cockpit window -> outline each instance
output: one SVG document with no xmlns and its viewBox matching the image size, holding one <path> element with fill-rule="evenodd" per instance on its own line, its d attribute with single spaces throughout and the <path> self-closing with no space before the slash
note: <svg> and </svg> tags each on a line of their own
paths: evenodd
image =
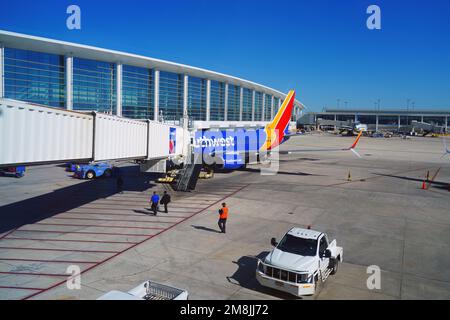
<svg viewBox="0 0 450 320">
<path fill-rule="evenodd" d="M 305 256 L 315 256 L 317 248 L 317 240 L 313 239 L 305 239 L 293 236 L 287 233 L 283 239 L 282 239 L 277 247 L 279 250 L 290 253 Z"/>
</svg>

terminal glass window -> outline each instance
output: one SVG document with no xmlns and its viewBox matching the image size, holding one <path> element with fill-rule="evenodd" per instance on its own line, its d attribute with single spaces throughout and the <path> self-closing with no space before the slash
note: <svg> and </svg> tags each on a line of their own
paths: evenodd
<svg viewBox="0 0 450 320">
<path fill-rule="evenodd" d="M 265 95 L 264 110 L 264 120 L 266 121 L 270 121 L 272 117 L 271 115 L 272 101 L 272 96 L 267 94 Z"/>
<path fill-rule="evenodd" d="M 152 69 L 143 68 L 125 65 L 123 65 L 122 78 L 122 113 L 124 117 L 136 119 L 154 119 L 154 73 Z"/>
<path fill-rule="evenodd" d="M 355 115 L 337 115 L 337 120 L 340 121 L 355 121 Z"/>
<path fill-rule="evenodd" d="M 280 99 L 276 97 L 274 97 L 273 112 L 273 117 L 275 116 L 277 112 L 278 112 Z"/>
<path fill-rule="evenodd" d="M 116 64 L 105 62 L 78 58 L 74 57 L 73 62 L 73 108 L 77 110 L 93 110 L 108 113 L 116 113 Z"/>
<path fill-rule="evenodd" d="M 254 120 L 257 121 L 261 121 L 262 119 L 262 111 L 263 105 L 262 107 L 263 99 L 263 94 L 260 92 L 255 92 L 254 111 Z"/>
<path fill-rule="evenodd" d="M 228 87 L 228 103 L 227 120 L 230 121 L 239 121 L 240 115 L 240 86 L 230 85 Z"/>
<path fill-rule="evenodd" d="M 221 82 L 215 81 L 211 81 L 210 98 L 210 121 L 224 121 L 225 97 L 225 84 Z"/>
<path fill-rule="evenodd" d="M 183 104 L 184 82 L 184 76 L 181 74 L 160 71 L 159 96 L 159 111 L 160 119 L 166 121 L 179 121 L 183 116 Z"/>
<path fill-rule="evenodd" d="M 421 116 L 402 116 L 401 115 L 400 120 L 401 125 L 411 125 L 413 121 L 421 122 L 422 118 Z"/>
<path fill-rule="evenodd" d="M 424 122 L 427 123 L 439 126 L 445 126 L 445 117 L 441 116 L 424 116 L 423 119 Z"/>
<path fill-rule="evenodd" d="M 63 56 L 31 51 L 8 48 L 4 48 L 4 77 L 5 97 L 8 98 L 41 104 L 56 107 L 65 107 L 65 60 Z"/>
<path fill-rule="evenodd" d="M 252 90 L 245 88 L 243 90 L 243 101 L 242 116 L 242 120 L 245 121 L 251 121 L 252 119 L 252 106 L 253 94 Z"/>
<path fill-rule="evenodd" d="M 358 117 L 358 121 L 362 124 L 376 124 L 376 116 L 374 115 L 359 115 Z"/>
<path fill-rule="evenodd" d="M 335 115 L 329 114 L 317 114 L 317 119 L 328 120 L 333 120 L 335 119 Z"/>
<path fill-rule="evenodd" d="M 398 125 L 398 116 L 379 116 L 379 124 L 388 125 Z"/>
<path fill-rule="evenodd" d="M 206 80 L 204 79 L 193 77 L 189 77 L 188 82 L 188 114 L 191 120 L 198 121 L 206 120 Z"/>
</svg>

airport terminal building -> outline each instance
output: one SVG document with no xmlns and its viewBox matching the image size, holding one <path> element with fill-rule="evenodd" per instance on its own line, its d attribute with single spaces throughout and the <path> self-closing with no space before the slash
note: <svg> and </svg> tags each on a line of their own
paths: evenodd
<svg viewBox="0 0 450 320">
<path fill-rule="evenodd" d="M 281 105 L 286 94 L 260 84 L 235 77 L 199 68 L 132 54 L 4 31 L 0 31 L 0 97 L 36 103 L 71 110 L 103 112 L 134 119 L 146 119 L 179 124 L 182 118 L 187 118 L 199 127 L 259 125 L 270 120 Z M 293 117 L 294 122 L 302 107 L 301 103 L 296 101 Z"/>
</svg>

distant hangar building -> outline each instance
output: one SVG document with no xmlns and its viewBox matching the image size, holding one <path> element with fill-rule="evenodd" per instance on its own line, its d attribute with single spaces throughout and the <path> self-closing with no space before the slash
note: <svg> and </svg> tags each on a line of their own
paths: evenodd
<svg viewBox="0 0 450 320">
<path fill-rule="evenodd" d="M 286 94 L 257 83 L 231 76 L 199 68 L 132 54 L 5 31 L 0 31 L 0 97 L 36 103 L 71 110 L 104 112 L 135 119 L 148 119 L 179 124 L 180 120 L 187 117 L 201 127 L 259 125 L 272 119 L 285 98 Z M 302 107 L 301 103 L 296 101 L 292 122 Z"/>
<path fill-rule="evenodd" d="M 450 108 L 446 110 L 402 110 L 401 108 L 385 110 L 355 109 L 342 109 L 326 108 L 321 112 L 315 112 L 307 113 L 298 121 L 307 124 L 316 124 L 320 119 L 324 120 L 341 121 L 358 122 L 368 125 L 368 129 L 372 131 L 387 130 L 397 130 L 407 126 L 411 126 L 414 121 L 430 124 L 434 126 L 443 127 L 444 131 L 450 132 Z"/>
</svg>

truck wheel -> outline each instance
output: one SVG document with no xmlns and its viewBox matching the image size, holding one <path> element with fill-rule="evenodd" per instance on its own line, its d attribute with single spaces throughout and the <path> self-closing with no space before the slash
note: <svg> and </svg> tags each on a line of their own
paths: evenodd
<svg viewBox="0 0 450 320">
<path fill-rule="evenodd" d="M 339 264 L 339 260 L 337 257 L 336 260 L 334 262 L 333 269 L 332 267 L 331 275 L 333 275 L 337 273 Z"/>
<path fill-rule="evenodd" d="M 93 171 L 88 171 L 86 174 L 86 178 L 88 179 L 92 179 L 95 178 L 95 172 Z"/>
<path fill-rule="evenodd" d="M 110 169 L 106 169 L 108 170 L 105 170 L 103 175 L 107 178 L 111 177 L 112 175 L 112 171 Z"/>
</svg>

